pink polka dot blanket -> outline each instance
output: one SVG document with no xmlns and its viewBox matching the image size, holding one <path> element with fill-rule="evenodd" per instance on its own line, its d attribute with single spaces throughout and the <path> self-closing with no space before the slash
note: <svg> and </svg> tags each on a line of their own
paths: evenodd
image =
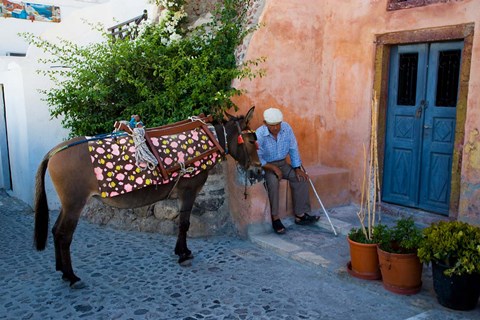
<svg viewBox="0 0 480 320">
<path fill-rule="evenodd" d="M 155 128 L 147 129 L 145 133 L 145 139 L 152 153 L 158 161 L 158 165 L 152 169 L 145 163 L 136 164 L 135 152 L 136 148 L 132 136 L 127 133 L 101 139 L 88 141 L 88 145 L 94 172 L 99 184 L 99 190 L 102 197 L 112 197 L 123 194 L 155 184 L 166 184 L 176 180 L 181 176 L 185 178 L 191 178 L 203 171 L 211 168 L 221 161 L 224 152 L 215 135 L 215 130 L 209 129 L 203 121 L 183 121 L 176 124 Z"/>
</svg>

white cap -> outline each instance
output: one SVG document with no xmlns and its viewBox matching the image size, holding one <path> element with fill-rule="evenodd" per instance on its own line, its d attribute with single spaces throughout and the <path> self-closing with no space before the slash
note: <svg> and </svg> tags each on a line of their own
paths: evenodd
<svg viewBox="0 0 480 320">
<path fill-rule="evenodd" d="M 266 109 L 263 114 L 265 122 L 270 125 L 274 125 L 279 123 L 283 121 L 283 115 L 281 111 L 279 109 L 275 108 L 268 108 L 270 109 Z"/>
</svg>

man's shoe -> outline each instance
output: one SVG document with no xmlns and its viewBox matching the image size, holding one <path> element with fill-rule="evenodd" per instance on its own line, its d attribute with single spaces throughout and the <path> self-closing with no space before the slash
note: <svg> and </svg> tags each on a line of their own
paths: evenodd
<svg viewBox="0 0 480 320">
<path fill-rule="evenodd" d="M 312 216 L 306 213 L 301 216 L 295 215 L 295 223 L 299 225 L 306 225 L 314 223 L 318 221 L 320 217 L 316 216 Z"/>
<path fill-rule="evenodd" d="M 272 220 L 272 226 L 275 232 L 275 233 L 280 234 L 284 234 L 286 230 L 280 219 L 276 219 L 278 220 Z"/>
</svg>

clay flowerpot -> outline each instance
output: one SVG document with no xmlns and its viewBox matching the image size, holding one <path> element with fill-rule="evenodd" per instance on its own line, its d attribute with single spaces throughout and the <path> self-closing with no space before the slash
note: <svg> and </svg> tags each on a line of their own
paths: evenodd
<svg viewBox="0 0 480 320">
<path fill-rule="evenodd" d="M 380 271 L 381 269 L 382 280 L 384 288 L 395 293 L 408 295 L 417 293 L 421 290 L 422 284 L 422 272 L 423 266 L 416 253 L 400 254 L 387 252 L 377 247 L 378 252 Z"/>
<path fill-rule="evenodd" d="M 351 260 L 347 265 L 347 270 L 352 276 L 363 279 L 372 280 L 377 280 L 381 278 L 376 244 L 366 244 L 355 242 L 351 240 L 347 237 L 349 243 Z"/>
</svg>

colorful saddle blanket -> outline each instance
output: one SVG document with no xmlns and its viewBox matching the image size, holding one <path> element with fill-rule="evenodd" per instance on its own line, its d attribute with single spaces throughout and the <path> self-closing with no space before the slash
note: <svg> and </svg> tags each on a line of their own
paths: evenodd
<svg viewBox="0 0 480 320">
<path fill-rule="evenodd" d="M 94 172 L 99 184 L 99 190 L 102 197 L 112 197 L 123 194 L 152 185 L 169 183 L 179 178 L 179 175 L 186 178 L 190 178 L 205 170 L 209 170 L 223 158 L 223 150 L 219 145 L 213 131 L 209 129 L 204 122 L 197 121 L 191 122 L 184 121 L 175 125 L 170 125 L 163 127 L 147 129 L 145 136 L 146 141 L 159 163 L 155 169 L 149 169 L 147 165 L 136 166 L 135 152 L 136 148 L 132 136 L 126 134 L 88 141 L 88 145 Z"/>
</svg>

